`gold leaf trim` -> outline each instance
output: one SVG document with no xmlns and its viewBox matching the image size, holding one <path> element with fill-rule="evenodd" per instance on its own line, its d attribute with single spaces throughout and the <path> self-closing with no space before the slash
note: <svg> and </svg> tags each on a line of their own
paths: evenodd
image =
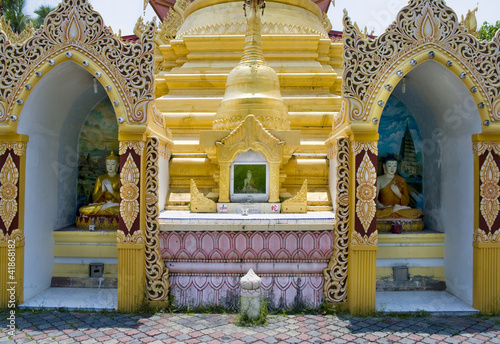
<svg viewBox="0 0 500 344">
<path fill-rule="evenodd" d="M 159 236 L 160 232 L 160 225 L 158 221 L 159 211 L 158 199 L 159 187 L 159 174 L 158 159 L 159 155 L 158 150 L 161 146 L 157 137 L 152 137 L 147 140 L 146 147 L 146 158 L 147 162 L 145 171 L 146 177 L 146 184 L 145 188 L 146 200 L 145 208 L 146 212 L 146 246 L 145 250 L 146 258 L 145 262 L 146 266 L 147 292 L 149 300 L 167 300 L 169 291 L 169 270 L 166 268 L 162 258 Z"/>
<path fill-rule="evenodd" d="M 4 141 L 0 142 L 0 155 L 4 155 L 7 150 L 13 150 L 16 155 L 19 156 L 23 156 L 26 151 L 26 146 L 27 146 L 26 142 L 9 142 Z"/>
<path fill-rule="evenodd" d="M 133 149 L 136 154 L 140 156 L 142 156 L 144 149 L 144 142 L 140 141 L 130 141 L 124 140 L 126 141 L 120 141 L 119 148 L 119 153 L 120 155 L 124 155 L 126 153 L 127 149 Z"/>
<path fill-rule="evenodd" d="M 331 302 L 344 302 L 347 298 L 347 274 L 348 252 L 349 210 L 349 163 L 350 143 L 348 138 L 343 137 L 337 140 L 335 152 L 337 161 L 336 177 L 337 175 L 335 217 L 336 219 L 334 231 L 334 246 L 333 253 L 328 266 L 323 272 L 325 277 L 324 288 L 324 294 L 326 299 Z"/>
<path fill-rule="evenodd" d="M 351 237 L 351 244 L 359 246 L 376 246 L 378 242 L 378 232 L 375 231 L 369 236 L 364 235 L 363 237 L 359 232 L 354 232 Z"/>
<path fill-rule="evenodd" d="M 131 235 L 129 234 L 125 235 L 125 233 L 121 230 L 117 230 L 117 242 L 120 244 L 144 244 L 144 238 L 141 231 L 140 230 L 136 231 Z"/>
<path fill-rule="evenodd" d="M 483 230 L 479 228 L 474 232 L 474 236 L 473 239 L 475 242 L 490 243 L 496 243 L 500 242 L 500 230 L 498 230 L 494 233 L 488 233 L 488 234 Z"/>
</svg>

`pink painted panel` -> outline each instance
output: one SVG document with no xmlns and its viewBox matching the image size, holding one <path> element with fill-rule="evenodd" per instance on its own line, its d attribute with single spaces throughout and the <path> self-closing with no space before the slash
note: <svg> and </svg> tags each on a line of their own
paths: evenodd
<svg viewBox="0 0 500 344">
<path fill-rule="evenodd" d="M 237 310 L 240 292 L 240 282 L 241 275 L 223 276 L 211 275 L 207 276 L 171 274 L 170 279 L 170 286 L 171 294 L 174 298 L 174 305 L 179 308 L 186 307 L 194 308 L 204 306 L 222 306 L 227 309 Z M 268 276 L 261 276 L 262 282 L 263 295 L 267 299 L 271 309 L 314 309 L 319 307 L 323 298 L 323 284 L 324 278 L 322 274 L 314 275 Z"/>
<path fill-rule="evenodd" d="M 160 233 L 160 244 L 163 260 L 168 261 L 204 261 L 208 260 L 225 262 L 230 261 L 261 261 L 265 260 L 278 261 L 305 261 L 328 262 L 333 252 L 333 231 L 319 231 L 303 232 L 293 231 L 271 232 L 193 232 L 173 232 L 165 231 Z"/>
</svg>

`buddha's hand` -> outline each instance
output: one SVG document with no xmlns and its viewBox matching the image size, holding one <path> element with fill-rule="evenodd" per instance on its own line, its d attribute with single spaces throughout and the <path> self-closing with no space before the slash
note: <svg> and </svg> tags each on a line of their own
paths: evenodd
<svg viewBox="0 0 500 344">
<path fill-rule="evenodd" d="M 391 187 L 392 192 L 396 195 L 395 196 L 401 199 L 402 195 L 401 192 L 396 184 L 392 184 Z"/>
<path fill-rule="evenodd" d="M 103 182 L 103 188 L 104 190 L 102 191 L 107 191 L 111 193 L 113 193 L 113 187 L 111 182 L 107 179 L 106 178 Z"/>
</svg>

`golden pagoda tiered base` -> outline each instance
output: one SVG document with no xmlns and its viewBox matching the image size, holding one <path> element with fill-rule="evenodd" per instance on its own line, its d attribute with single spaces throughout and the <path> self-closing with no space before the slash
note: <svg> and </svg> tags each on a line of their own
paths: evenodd
<svg viewBox="0 0 500 344">
<path fill-rule="evenodd" d="M 96 229 L 118 229 L 119 225 L 119 215 L 78 215 L 76 221 L 76 227 L 79 228 L 89 229 L 89 225 L 94 224 Z"/>
<path fill-rule="evenodd" d="M 413 219 L 391 218 L 386 219 L 377 219 L 377 231 L 382 232 L 393 232 L 394 226 L 401 225 L 402 232 L 413 232 L 422 231 L 424 228 L 424 223 L 422 219 Z"/>
</svg>

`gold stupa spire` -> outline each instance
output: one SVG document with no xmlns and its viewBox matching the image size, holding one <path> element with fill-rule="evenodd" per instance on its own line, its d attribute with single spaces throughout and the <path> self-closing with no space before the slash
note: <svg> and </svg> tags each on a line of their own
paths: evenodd
<svg viewBox="0 0 500 344">
<path fill-rule="evenodd" d="M 277 74 L 265 61 L 262 50 L 261 37 L 261 16 L 264 12 L 265 4 L 264 0 L 245 0 L 244 9 L 247 21 L 244 50 L 240 63 L 229 73 L 226 84 L 226 89 L 213 124 L 213 128 L 223 130 L 236 128 L 248 115 L 253 114 L 266 129 L 284 130 L 289 129 L 288 112 L 287 107 L 282 98 Z"/>
</svg>

